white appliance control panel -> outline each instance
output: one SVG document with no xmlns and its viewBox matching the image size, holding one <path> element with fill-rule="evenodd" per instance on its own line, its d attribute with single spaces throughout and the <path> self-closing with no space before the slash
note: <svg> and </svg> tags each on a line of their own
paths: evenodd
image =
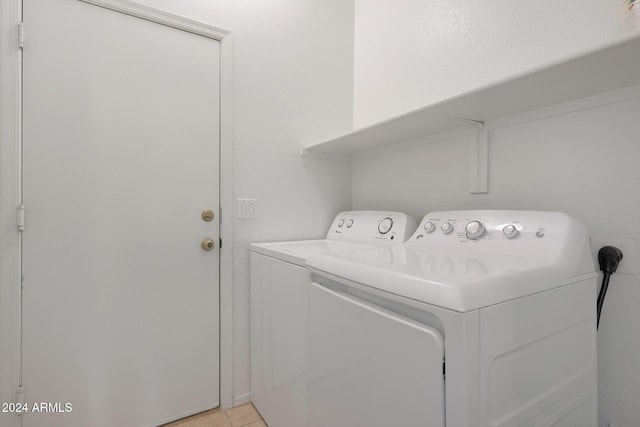
<svg viewBox="0 0 640 427">
<path fill-rule="evenodd" d="M 380 211 L 346 211 L 338 214 L 331 225 L 326 237 L 329 240 L 334 240 L 347 241 L 357 243 L 367 243 L 385 246 L 389 246 L 403 243 L 413 234 L 416 229 L 416 223 L 415 219 L 403 213 L 398 212 Z"/>
<path fill-rule="evenodd" d="M 499 255 L 502 260 L 510 260 L 520 259 L 543 265 L 555 265 L 566 271 L 593 271 L 590 257 L 583 255 L 589 252 L 588 234 L 584 225 L 569 215 L 558 212 L 504 210 L 469 210 L 467 211 L 447 211 L 433 212 L 425 215 L 412 237 L 406 242 L 405 247 L 442 253 L 451 251 L 461 257 L 486 257 Z M 581 259 L 581 265 L 568 265 L 568 259 Z"/>
<path fill-rule="evenodd" d="M 573 223 L 566 214 L 555 212 L 527 211 L 484 211 L 446 211 L 429 213 L 422 220 L 415 233 L 407 243 L 411 246 L 440 246 L 445 242 L 447 247 L 453 244 L 480 244 L 491 245 L 490 242 L 507 241 L 517 242 L 523 240 L 561 241 L 571 229 L 568 225 Z"/>
</svg>

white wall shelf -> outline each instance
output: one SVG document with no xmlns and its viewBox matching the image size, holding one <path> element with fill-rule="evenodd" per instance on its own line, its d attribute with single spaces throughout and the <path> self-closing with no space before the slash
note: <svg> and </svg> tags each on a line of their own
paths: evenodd
<svg viewBox="0 0 640 427">
<path fill-rule="evenodd" d="M 323 141 L 307 145 L 301 151 L 301 155 L 316 157 L 349 157 L 358 153 L 462 128 L 474 128 L 457 117 L 481 122 L 485 122 L 631 86 L 640 84 L 640 34 L 636 33 L 618 38 L 596 48 L 503 80 L 485 87 L 461 94 L 390 119 Z"/>
</svg>

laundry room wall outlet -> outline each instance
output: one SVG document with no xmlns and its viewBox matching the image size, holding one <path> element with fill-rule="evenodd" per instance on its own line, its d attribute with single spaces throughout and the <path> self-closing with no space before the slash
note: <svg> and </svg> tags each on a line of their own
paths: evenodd
<svg viewBox="0 0 640 427">
<path fill-rule="evenodd" d="M 612 246 L 621 250 L 623 254 L 623 258 L 618 267 L 616 274 L 637 275 L 637 239 L 611 238 L 596 236 L 591 236 L 591 246 L 596 270 L 599 270 L 597 258 L 598 252 L 603 246 Z"/>
<path fill-rule="evenodd" d="M 243 219 L 256 218 L 257 204 L 257 199 L 238 199 L 237 204 L 237 217 Z"/>
</svg>

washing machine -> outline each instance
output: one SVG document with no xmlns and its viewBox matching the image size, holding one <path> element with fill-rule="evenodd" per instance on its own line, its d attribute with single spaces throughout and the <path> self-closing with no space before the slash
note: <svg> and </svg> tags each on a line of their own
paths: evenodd
<svg viewBox="0 0 640 427">
<path fill-rule="evenodd" d="M 400 426 L 448 427 L 500 427 L 523 426 L 590 427 L 597 426 L 596 359 L 596 277 L 586 228 L 577 220 L 563 213 L 526 211 L 446 211 L 427 214 L 412 237 L 404 245 L 339 253 L 311 255 L 308 260 L 307 387 L 307 427 L 377 427 Z"/>
<path fill-rule="evenodd" d="M 305 267 L 306 259 L 313 254 L 339 253 L 376 247 L 389 247 L 400 244 L 409 238 L 416 228 L 416 220 L 407 215 L 396 212 L 364 211 L 340 212 L 332 222 L 325 239 L 252 244 L 250 248 L 251 362 L 251 400 L 270 427 L 303 427 L 306 419 L 306 325 L 307 311 L 306 286 L 307 278 Z"/>
</svg>

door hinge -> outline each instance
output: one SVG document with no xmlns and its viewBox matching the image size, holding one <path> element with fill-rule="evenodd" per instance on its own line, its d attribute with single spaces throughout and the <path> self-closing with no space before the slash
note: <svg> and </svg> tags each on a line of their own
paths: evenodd
<svg viewBox="0 0 640 427">
<path fill-rule="evenodd" d="M 219 238 L 219 249 L 222 249 L 222 240 L 223 239 Z"/>
<path fill-rule="evenodd" d="M 24 49 L 24 22 L 20 22 L 18 26 L 18 45 L 19 49 Z"/>
<path fill-rule="evenodd" d="M 24 386 L 19 386 L 16 391 L 16 404 L 23 405 L 24 405 Z"/>
<path fill-rule="evenodd" d="M 25 210 L 25 206 L 23 205 L 19 205 L 16 209 L 16 222 L 17 228 L 20 232 L 24 230 L 25 222 L 25 216 L 24 214 Z"/>
</svg>

